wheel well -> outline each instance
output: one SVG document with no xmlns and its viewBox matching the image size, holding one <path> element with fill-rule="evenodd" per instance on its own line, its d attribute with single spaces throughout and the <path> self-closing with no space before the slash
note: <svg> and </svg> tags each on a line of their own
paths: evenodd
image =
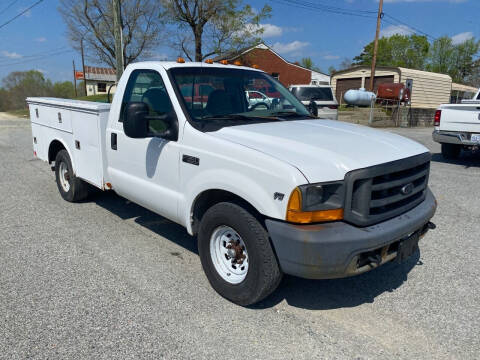
<svg viewBox="0 0 480 360">
<path fill-rule="evenodd" d="M 60 150 L 64 150 L 65 148 L 61 142 L 57 140 L 55 140 L 50 143 L 50 144 L 48 152 L 48 162 L 50 163 L 54 162 L 57 155 Z"/>
<path fill-rule="evenodd" d="M 199 195 L 197 197 L 192 208 L 191 220 L 192 222 L 192 230 L 193 234 L 197 234 L 200 222 L 203 216 L 208 209 L 214 205 L 221 202 L 232 202 L 243 207 L 259 220 L 264 225 L 264 218 L 252 204 L 235 194 L 224 190 L 216 189 L 212 189 L 203 192 Z"/>
</svg>

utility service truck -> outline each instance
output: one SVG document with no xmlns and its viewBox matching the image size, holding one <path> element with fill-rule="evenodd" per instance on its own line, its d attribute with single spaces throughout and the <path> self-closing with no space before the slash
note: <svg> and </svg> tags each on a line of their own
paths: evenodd
<svg viewBox="0 0 480 360">
<path fill-rule="evenodd" d="M 66 201 L 75 202 L 85 198 L 91 185 L 103 190 L 110 190 L 183 226 L 196 238 L 202 267 L 213 288 L 222 296 L 240 305 L 248 305 L 260 301 L 276 289 L 284 273 L 306 278 L 339 278 L 363 273 L 393 260 L 404 261 L 417 251 L 419 239 L 434 225 L 430 222 L 436 208 L 436 202 L 428 186 L 431 155 L 423 145 L 397 135 L 339 121 L 318 119 L 312 116 L 301 102 L 274 78 L 255 68 L 216 63 L 186 63 L 180 59 L 176 62 L 142 62 L 129 65 L 120 80 L 111 104 L 50 98 L 28 98 L 32 130 L 34 156 L 52 164 L 60 194 Z M 270 88 L 270 101 L 250 101 L 248 94 Z"/>
</svg>

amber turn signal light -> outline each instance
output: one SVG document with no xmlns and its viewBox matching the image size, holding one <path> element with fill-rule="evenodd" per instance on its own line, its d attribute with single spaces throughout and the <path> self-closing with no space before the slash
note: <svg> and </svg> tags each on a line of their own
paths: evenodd
<svg viewBox="0 0 480 360">
<path fill-rule="evenodd" d="M 178 57 L 177 59 L 177 63 L 185 63 L 185 59 L 181 57 Z"/>
<path fill-rule="evenodd" d="M 209 59 L 205 60 L 205 63 L 209 64 L 213 64 L 213 59 Z"/>
<path fill-rule="evenodd" d="M 228 65 L 228 61 L 226 60 L 221 60 L 220 63 L 224 65 Z"/>
<path fill-rule="evenodd" d="M 316 211 L 302 211 L 302 196 L 300 190 L 297 188 L 295 188 L 292 193 L 289 200 L 288 204 L 286 217 L 286 221 L 294 223 L 305 224 L 310 223 L 343 220 L 343 209 L 320 210 Z"/>
</svg>

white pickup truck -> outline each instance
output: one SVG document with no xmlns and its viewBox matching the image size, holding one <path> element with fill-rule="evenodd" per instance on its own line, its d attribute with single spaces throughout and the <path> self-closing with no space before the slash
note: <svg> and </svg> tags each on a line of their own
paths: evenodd
<svg viewBox="0 0 480 360">
<path fill-rule="evenodd" d="M 290 92 L 266 73 L 248 67 L 217 64 L 165 62 L 144 62 L 129 65 L 122 76 L 111 104 L 47 98 L 28 98 L 32 127 L 34 155 L 53 165 L 60 194 L 67 201 L 77 201 L 88 196 L 88 183 L 104 190 L 111 189 L 120 195 L 186 227 L 189 233 L 197 237 L 200 259 L 208 280 L 218 293 L 237 304 L 246 305 L 259 301 L 274 291 L 285 273 L 307 278 L 337 278 L 363 273 L 394 259 L 402 262 L 417 250 L 419 240 L 433 225 L 430 221 L 436 209 L 436 202 L 428 186 L 431 155 L 423 145 L 397 135 L 351 124 L 314 118 Z M 273 88 L 276 99 L 269 104 L 250 103 L 244 93 L 263 88 Z M 200 96 L 194 94 L 197 83 L 209 90 Z"/>
<path fill-rule="evenodd" d="M 447 159 L 457 159 L 462 149 L 467 151 L 480 146 L 480 91 L 470 100 L 463 100 L 461 104 L 443 104 L 436 110 L 434 122 L 433 140 L 441 144 L 442 155 Z"/>
</svg>

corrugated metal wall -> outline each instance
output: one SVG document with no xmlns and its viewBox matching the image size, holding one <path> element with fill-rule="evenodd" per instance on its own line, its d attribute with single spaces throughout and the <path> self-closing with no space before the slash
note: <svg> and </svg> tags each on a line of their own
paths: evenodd
<svg viewBox="0 0 480 360">
<path fill-rule="evenodd" d="M 417 108 L 437 108 L 441 103 L 449 103 L 452 84 L 450 76 L 444 74 L 440 74 L 403 68 L 392 68 L 378 67 L 375 76 L 375 83 L 393 77 L 393 82 L 397 83 L 400 82 L 404 83 L 408 79 L 413 79 L 412 102 L 412 107 Z M 337 94 L 337 99 L 340 100 L 337 90 L 337 82 L 341 79 L 362 79 L 362 84 L 365 88 L 369 86 L 369 79 L 371 72 L 369 66 L 360 66 L 337 73 L 332 76 L 331 84 L 335 94 Z M 339 87 L 339 91 L 345 91 L 344 80 Z"/>
</svg>

